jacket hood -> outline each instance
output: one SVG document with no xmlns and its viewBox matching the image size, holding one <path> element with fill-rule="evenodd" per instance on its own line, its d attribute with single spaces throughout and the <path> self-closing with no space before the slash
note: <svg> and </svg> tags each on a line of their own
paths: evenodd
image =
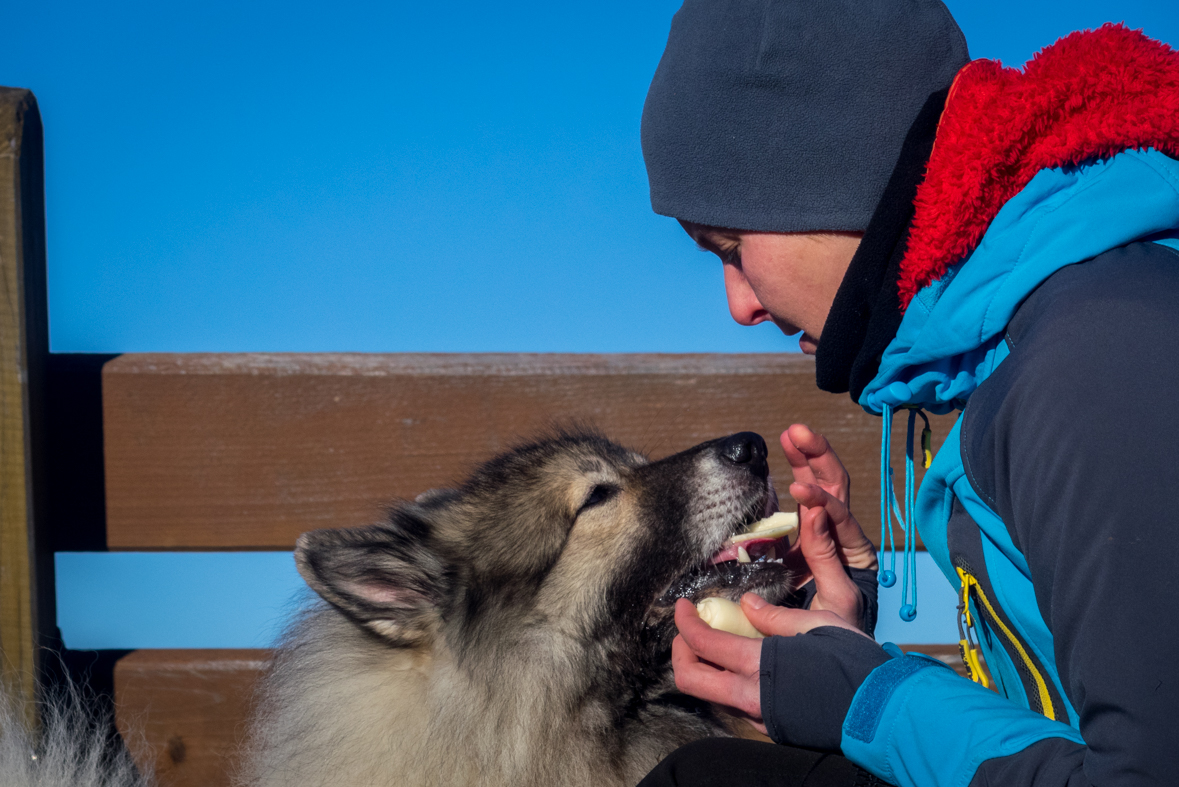
<svg viewBox="0 0 1179 787">
<path fill-rule="evenodd" d="M 960 406 L 995 364 L 995 350 L 1012 315 L 1026 296 L 1056 270 L 1136 240 L 1176 237 L 1179 224 L 1179 126 L 1179 53 L 1122 26 L 1108 25 L 1098 30 L 1074 33 L 1041 52 L 1022 72 L 990 61 L 974 61 L 961 72 L 951 91 L 923 183 L 918 189 L 913 222 L 899 276 L 900 301 L 905 312 L 896 336 L 883 354 L 877 374 L 858 397 L 869 412 L 882 412 L 883 405 L 916 404 L 939 413 Z"/>
<path fill-rule="evenodd" d="M 884 405 L 916 404 L 933 412 L 946 412 L 962 404 L 996 364 L 995 351 L 1013 314 L 1028 294 L 1057 270 L 1137 240 L 1164 240 L 1179 237 L 1179 162 L 1153 149 L 1144 151 L 1126 151 L 1108 159 L 1040 171 L 1022 191 L 1004 205 L 971 256 L 920 290 L 910 303 L 894 340 L 884 352 L 877 375 L 861 394 L 860 404 L 870 412 L 881 413 Z"/>
<path fill-rule="evenodd" d="M 1154 148 L 1173 157 L 1179 156 L 1179 54 L 1166 45 L 1119 25 L 1107 25 L 1097 30 L 1072 33 L 1041 51 L 1022 70 L 1003 68 L 997 61 L 977 60 L 962 68 L 952 85 L 925 177 L 917 192 L 913 223 L 898 282 L 903 309 L 919 291 L 946 273 L 952 264 L 965 258 L 975 249 L 998 211 L 1041 171 L 1114 155 L 1124 150 Z"/>
</svg>

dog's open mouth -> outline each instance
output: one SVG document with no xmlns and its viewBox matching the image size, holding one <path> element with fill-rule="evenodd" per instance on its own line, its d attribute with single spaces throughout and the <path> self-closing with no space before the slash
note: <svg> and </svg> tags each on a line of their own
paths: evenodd
<svg viewBox="0 0 1179 787">
<path fill-rule="evenodd" d="M 782 556 L 789 547 L 789 537 L 798 530 L 798 515 L 785 512 L 776 512 L 771 515 L 756 522 L 744 531 L 726 540 L 719 551 L 709 561 L 713 565 L 734 560 L 740 563 L 753 563 L 765 561 L 782 562 Z"/>
<path fill-rule="evenodd" d="M 734 535 L 724 541 L 720 548 L 709 560 L 710 565 L 734 561 L 741 563 L 776 562 L 780 563 L 790 545 L 789 539 L 798 529 L 798 514 L 779 511 L 778 499 L 772 484 L 767 477 L 767 493 L 761 519 L 745 523 Z"/>
<path fill-rule="evenodd" d="M 672 604 L 680 597 L 695 601 L 710 596 L 722 596 L 736 602 L 744 592 L 756 592 L 772 603 L 778 603 L 792 591 L 789 571 L 783 560 L 790 546 L 790 536 L 798 530 L 797 514 L 778 512 L 778 501 L 771 482 L 766 478 L 768 491 L 762 511 L 752 513 L 742 522 L 734 525 L 734 531 L 710 557 L 672 582 L 658 602 L 657 606 Z"/>
</svg>

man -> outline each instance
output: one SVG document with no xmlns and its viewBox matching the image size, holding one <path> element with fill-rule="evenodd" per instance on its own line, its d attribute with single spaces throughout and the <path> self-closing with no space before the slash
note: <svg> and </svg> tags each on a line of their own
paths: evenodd
<svg viewBox="0 0 1179 787">
<path fill-rule="evenodd" d="M 746 595 L 744 612 L 768 638 L 758 641 L 711 630 L 681 601 L 672 661 L 681 690 L 743 711 L 780 745 L 708 740 L 673 753 L 643 784 L 1131 785 L 1175 783 L 1179 776 L 1179 684 L 1170 655 L 1179 650 L 1171 603 L 1179 584 L 1172 565 L 1179 550 L 1179 410 L 1173 406 L 1179 372 L 1179 54 L 1139 33 L 1113 26 L 1071 35 L 1047 48 L 1021 72 L 969 59 L 961 33 L 939 0 L 842 3 L 835 0 L 688 0 L 676 17 L 643 114 L 643 143 L 655 211 L 678 219 L 697 242 L 723 260 L 730 311 L 742 325 L 771 320 L 816 356 L 817 384 L 883 416 L 886 436 L 895 409 L 963 410 L 904 517 L 915 521 L 932 558 L 964 596 L 998 694 L 928 659 L 886 651 L 869 638 L 875 616 L 875 554 L 848 509 L 848 477 L 825 439 L 796 424 L 782 436 L 802 520 L 799 546 L 813 577 L 809 609 L 783 610 Z"/>
</svg>

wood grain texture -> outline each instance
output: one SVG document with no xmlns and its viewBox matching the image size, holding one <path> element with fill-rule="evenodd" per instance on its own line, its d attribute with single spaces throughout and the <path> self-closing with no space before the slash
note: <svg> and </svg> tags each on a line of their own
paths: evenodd
<svg viewBox="0 0 1179 787">
<path fill-rule="evenodd" d="M 108 543 L 112 549 L 290 549 L 299 533 L 315 528 L 358 525 L 378 519 L 385 504 L 430 488 L 458 483 L 480 462 L 554 424 L 583 423 L 597 428 L 613 439 L 656 458 L 738 430 L 758 431 L 771 443 L 771 471 L 783 499 L 792 474 L 775 441 L 786 425 L 801 421 L 826 434 L 853 474 L 853 503 L 867 532 L 878 536 L 879 419 L 866 415 L 845 396 L 828 395 L 815 389 L 813 360 L 802 355 L 292 354 L 130 354 L 109 362 L 102 371 Z M 896 467 L 903 468 L 904 420 L 897 419 Z M 935 447 L 944 438 L 953 417 L 935 418 Z"/>
<path fill-rule="evenodd" d="M 131 653 L 118 662 L 115 669 L 117 725 L 141 771 L 157 773 L 161 787 L 229 787 L 239 751 L 246 734 L 253 690 L 269 663 L 269 650 L 142 650 Z M 956 645 L 901 645 L 905 652 L 921 652 L 940 659 L 964 675 Z M 741 736 L 762 739 L 750 729 Z"/>
<path fill-rule="evenodd" d="M 30 320 L 37 315 L 37 307 L 29 301 L 44 297 L 44 291 L 36 286 L 44 270 L 43 241 L 29 235 L 44 229 L 29 220 L 39 217 L 41 206 L 29 204 L 42 195 L 38 183 L 30 190 L 29 177 L 40 178 L 40 124 L 36 101 L 28 90 L 0 88 L 0 297 L 0 673 L 7 689 L 24 702 L 31 722 L 37 665 L 36 628 L 37 613 L 35 587 L 33 482 L 29 358 L 40 350 L 36 336 L 30 336 Z M 29 267 L 41 265 L 31 284 Z"/>
<path fill-rule="evenodd" d="M 265 650 L 140 650 L 121 658 L 115 667 L 116 723 L 142 773 L 156 773 L 162 787 L 229 787 L 238 752 L 245 735 L 255 685 L 268 666 L 270 652 Z"/>
</svg>

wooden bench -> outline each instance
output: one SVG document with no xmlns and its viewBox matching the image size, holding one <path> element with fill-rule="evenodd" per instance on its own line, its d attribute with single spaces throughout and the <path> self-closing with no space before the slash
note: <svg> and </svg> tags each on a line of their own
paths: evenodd
<svg viewBox="0 0 1179 787">
<path fill-rule="evenodd" d="M 582 423 L 656 458 L 733 431 L 758 430 L 772 444 L 783 427 L 800 420 L 827 434 L 855 478 L 854 494 L 865 530 L 877 537 L 879 424 L 846 399 L 815 390 L 813 360 L 799 355 L 135 354 L 116 357 L 57 357 L 48 353 L 40 122 L 29 91 L 2 89 L 0 93 L 0 129 L 14 155 L 0 158 L 0 284 L 7 288 L 0 310 L 0 645 L 5 682 L 31 698 L 38 670 L 44 683 L 60 678 L 38 658 L 48 648 L 73 663 L 56 635 L 52 554 L 72 550 L 287 550 L 303 530 L 374 522 L 387 502 L 461 480 L 475 465 L 514 443 L 556 425 Z M 163 785 L 226 785 L 249 710 L 251 688 L 266 667 L 267 650 L 140 650 L 118 660 L 113 675 L 118 724 L 140 766 L 157 771 Z M 791 473 L 776 449 L 769 464 L 783 499 Z M 953 418 L 935 418 L 935 445 L 946 435 Z M 954 662 L 956 648 L 921 648 Z M 893 452 L 901 457 L 904 430 L 898 428 Z M 90 675 L 102 690 L 103 675 Z"/>
<path fill-rule="evenodd" d="M 108 544 L 115 549 L 290 549 L 299 533 L 312 528 L 361 524 L 378 519 L 384 502 L 460 481 L 473 467 L 521 438 L 539 434 L 555 423 L 590 424 L 618 441 L 661 457 L 719 435 L 750 429 L 774 439 L 784 425 L 801 420 L 824 432 L 841 451 L 857 482 L 857 498 L 866 501 L 864 527 L 875 534 L 879 444 L 879 420 L 814 387 L 813 360 L 800 355 L 242 355 L 124 355 L 107 363 L 102 371 Z M 136 756 L 176 785 L 223 784 L 227 755 L 242 732 L 248 685 L 260 674 L 261 655 L 219 651 L 139 652 L 120 660 L 114 673 L 120 728 L 128 732 L 136 719 L 145 726 L 144 746 L 133 746 Z M 791 474 L 779 450 L 770 457 L 771 475 L 784 499 Z M 944 438 L 951 419 L 938 419 L 934 434 Z"/>
</svg>

